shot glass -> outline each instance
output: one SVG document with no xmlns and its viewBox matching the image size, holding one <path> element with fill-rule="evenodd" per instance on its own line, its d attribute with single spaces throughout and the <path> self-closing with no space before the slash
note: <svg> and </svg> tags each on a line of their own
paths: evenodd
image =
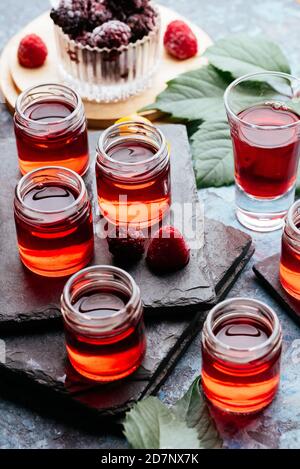
<svg viewBox="0 0 300 469">
<path fill-rule="evenodd" d="M 288 293 L 296 299 L 300 301 L 300 202 L 298 199 L 289 210 L 285 222 L 285 226 L 282 237 L 282 246 L 280 266 L 280 280 L 283 287 Z"/>
<path fill-rule="evenodd" d="M 222 302 L 213 308 L 209 314 L 204 325 L 202 336 L 202 382 L 205 395 L 212 404 L 223 411 L 238 414 L 248 414 L 259 411 L 271 403 L 277 391 L 280 379 L 280 361 L 282 346 L 282 336 L 281 327 L 276 313 L 267 305 L 259 301 L 248 298 L 233 298 Z"/>
<path fill-rule="evenodd" d="M 236 211 L 237 217 L 241 224 L 250 229 L 262 232 L 272 231 L 281 228 L 288 209 L 294 201 L 295 187 L 299 158 L 300 136 L 300 80 L 287 74 L 275 72 L 247 74 L 230 84 L 225 93 L 224 98 L 232 138 L 235 168 L 236 196 Z"/>
</svg>

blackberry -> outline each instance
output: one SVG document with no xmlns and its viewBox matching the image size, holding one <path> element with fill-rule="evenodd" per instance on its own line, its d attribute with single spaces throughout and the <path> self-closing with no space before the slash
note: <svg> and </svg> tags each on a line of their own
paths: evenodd
<svg viewBox="0 0 300 469">
<path fill-rule="evenodd" d="M 143 12 L 134 14 L 128 18 L 127 23 L 130 28 L 132 32 L 132 39 L 134 42 L 142 38 L 147 35 L 155 28 L 157 19 L 157 12 L 149 5 Z"/>
<path fill-rule="evenodd" d="M 74 38 L 76 42 L 78 42 L 85 46 L 89 45 L 93 47 L 93 37 L 91 32 L 84 32 L 78 36 Z"/>
<path fill-rule="evenodd" d="M 107 2 L 103 0 L 91 0 L 90 3 L 89 8 L 88 25 L 88 29 L 91 31 L 95 29 L 98 26 L 113 19 L 113 14 L 109 8 Z"/>
<path fill-rule="evenodd" d="M 142 231 L 137 230 L 129 228 L 129 230 L 123 227 L 116 228 L 109 233 L 107 239 L 109 250 L 116 260 L 122 263 L 127 263 L 127 264 L 135 262 L 141 259 L 145 251 L 145 242 L 146 240 Z"/>
<path fill-rule="evenodd" d="M 116 49 L 123 45 L 128 45 L 131 38 L 131 31 L 128 25 L 124 23 L 117 20 L 114 20 L 107 22 L 98 27 L 94 29 L 93 34 L 93 41 L 95 46 L 101 48 L 107 47 L 109 49 Z"/>
<path fill-rule="evenodd" d="M 107 0 L 107 2 L 110 8 L 117 18 L 123 21 L 130 15 L 140 11 L 148 6 L 150 0 Z"/>
<path fill-rule="evenodd" d="M 88 20 L 88 4 L 86 0 L 61 0 L 57 8 L 52 8 L 50 15 L 55 24 L 61 27 L 64 32 L 72 37 L 75 37 L 81 34 L 81 32 L 85 30 Z"/>
</svg>

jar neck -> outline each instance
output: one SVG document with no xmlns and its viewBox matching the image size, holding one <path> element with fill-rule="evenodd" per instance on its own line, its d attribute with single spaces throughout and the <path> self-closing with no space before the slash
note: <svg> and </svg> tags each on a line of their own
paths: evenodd
<svg viewBox="0 0 300 469">
<path fill-rule="evenodd" d="M 28 223 L 34 225 L 54 225 L 68 219 L 69 223 L 75 223 L 90 206 L 88 195 L 83 179 L 78 174 L 71 170 L 65 168 L 52 166 L 35 170 L 25 175 L 16 186 L 14 203 L 15 213 L 19 218 Z M 27 205 L 24 200 L 25 195 L 35 188 L 43 185 L 59 185 L 72 191 L 72 193 L 78 194 L 74 202 L 63 209 L 47 211 L 37 210 Z"/>
<path fill-rule="evenodd" d="M 286 217 L 285 222 L 285 226 L 283 236 L 283 241 L 287 243 L 298 253 L 300 253 L 300 201 L 296 201 L 290 208 Z"/>
<path fill-rule="evenodd" d="M 86 122 L 84 107 L 81 99 L 77 92 L 64 85 L 56 84 L 46 84 L 31 88 L 21 93 L 16 102 L 14 120 L 16 128 L 21 130 L 29 135 L 40 137 L 53 135 L 57 136 L 76 131 L 79 128 Z M 70 114 L 64 118 L 59 118 L 50 122 L 42 121 L 31 119 L 27 112 L 29 108 L 37 104 L 46 104 L 53 101 L 67 105 L 70 109 Z"/>
<path fill-rule="evenodd" d="M 114 336 L 123 332 L 131 326 L 136 324 L 141 319 L 143 312 L 140 291 L 137 285 L 131 276 L 126 272 L 116 267 L 115 266 L 94 266 L 83 270 L 71 277 L 64 289 L 61 299 L 61 310 L 65 322 L 68 327 L 78 333 L 89 336 L 102 337 Z M 100 317 L 96 317 L 92 316 L 87 313 L 83 314 L 74 308 L 74 303 L 81 297 L 94 292 L 108 291 L 128 297 L 128 301 L 122 309 L 112 312 Z"/>
<path fill-rule="evenodd" d="M 114 179 L 128 179 L 136 181 L 143 181 L 148 179 L 154 177 L 164 170 L 169 163 L 169 148 L 166 139 L 160 130 L 149 124 L 137 122 L 125 122 L 113 126 L 103 132 L 98 141 L 97 154 L 97 166 L 104 172 Z M 132 144 L 139 145 L 147 145 L 153 148 L 153 153 L 151 157 L 147 158 L 144 161 L 136 162 L 116 161 L 111 155 L 112 149 L 121 145 L 126 146 L 126 142 L 129 146 Z"/>
<path fill-rule="evenodd" d="M 214 307 L 209 314 L 203 327 L 202 340 L 203 350 L 208 352 L 216 358 L 234 364 L 241 364 L 250 363 L 254 361 L 260 360 L 277 352 L 281 346 L 282 336 L 279 320 L 273 310 L 265 304 L 253 299 L 245 298 L 236 298 L 227 300 Z M 245 348 L 241 348 L 233 347 L 223 342 L 218 339 L 215 332 L 230 322 L 236 320 L 237 325 L 239 318 L 244 321 L 248 319 L 249 322 L 260 324 L 264 329 L 269 331 L 269 336 L 264 342 L 256 346 Z"/>
</svg>

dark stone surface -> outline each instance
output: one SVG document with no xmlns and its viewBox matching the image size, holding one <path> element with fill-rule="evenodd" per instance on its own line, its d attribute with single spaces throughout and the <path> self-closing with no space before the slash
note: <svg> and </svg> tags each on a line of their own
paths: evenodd
<svg viewBox="0 0 300 469">
<path fill-rule="evenodd" d="M 1 334 L 0 344 L 5 353 L 1 353 L 0 372 L 6 383 L 6 388 L 13 387 L 20 388 L 22 396 L 26 388 L 26 395 L 31 395 L 28 400 L 31 405 L 37 400 L 40 406 L 49 408 L 49 400 L 58 400 L 57 407 L 64 406 L 63 414 L 65 419 L 66 406 L 70 411 L 73 406 L 76 411 L 83 412 L 99 417 L 117 417 L 130 407 L 134 402 L 157 391 L 183 352 L 202 326 L 205 315 L 204 310 L 195 314 L 186 315 L 184 319 L 147 319 L 146 328 L 148 347 L 146 357 L 140 369 L 129 378 L 119 382 L 105 385 L 99 385 L 83 379 L 70 366 L 66 357 L 64 335 L 62 331 L 54 329 L 25 334 L 22 332 L 6 335 Z M 222 251 L 226 250 L 230 241 L 235 256 L 234 263 L 231 255 L 217 264 L 216 269 L 213 273 L 218 299 L 223 298 L 227 291 L 233 284 L 253 253 L 250 237 L 239 231 L 232 228 L 228 228 L 218 222 L 210 221 L 209 225 L 216 237 L 216 245 Z M 18 398 L 22 397 L 14 390 Z"/>
<path fill-rule="evenodd" d="M 192 249 L 190 262 L 186 268 L 176 273 L 163 276 L 155 276 L 147 267 L 144 259 L 129 270 L 140 287 L 146 314 L 173 314 L 177 311 L 184 312 L 199 308 L 200 304 L 207 305 L 216 299 L 204 251 L 204 225 L 203 210 L 195 210 L 196 204 L 199 205 L 186 130 L 185 126 L 172 124 L 161 127 L 172 147 L 171 165 L 173 202 L 180 204 L 193 203 L 193 211 L 186 222 L 185 227 L 197 224 L 196 234 L 188 242 L 193 243 L 198 240 L 199 249 Z M 60 317 L 59 300 L 66 279 L 44 278 L 31 273 L 21 264 L 18 253 L 13 214 L 13 204 L 14 188 L 20 176 L 17 166 L 15 140 L 2 138 L 0 142 L 1 153 L 6 155 L 6 163 L 3 167 L 3 181 L 0 187 L 1 210 L 0 245 L 1 252 L 5 254 L 0 266 L 0 324 L 6 328 L 20 325 L 24 322 L 38 322 Z M 85 180 L 93 205 L 96 239 L 94 264 L 113 264 L 113 259 L 108 250 L 107 242 L 100 235 L 105 224 L 99 217 L 94 174 L 94 155 L 99 132 L 90 132 L 91 167 Z"/>
<path fill-rule="evenodd" d="M 278 254 L 267 258 L 253 266 L 253 269 L 258 278 L 271 294 L 282 306 L 299 325 L 300 323 L 300 301 L 298 301 L 288 294 L 281 285 L 279 278 L 279 274 L 280 254 Z"/>
</svg>

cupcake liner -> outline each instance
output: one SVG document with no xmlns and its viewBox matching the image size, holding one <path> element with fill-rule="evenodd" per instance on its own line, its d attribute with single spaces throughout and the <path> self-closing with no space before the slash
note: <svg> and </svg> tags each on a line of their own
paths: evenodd
<svg viewBox="0 0 300 469">
<path fill-rule="evenodd" d="M 85 46 L 67 36 L 59 26 L 54 25 L 55 35 L 60 62 L 59 67 L 63 80 L 69 85 L 76 89 L 83 98 L 91 101 L 102 102 L 112 102 L 124 100 L 143 91 L 151 85 L 151 80 L 158 67 L 161 56 L 161 19 L 158 12 L 156 27 L 148 35 L 134 43 L 115 49 L 100 48 Z"/>
</svg>

